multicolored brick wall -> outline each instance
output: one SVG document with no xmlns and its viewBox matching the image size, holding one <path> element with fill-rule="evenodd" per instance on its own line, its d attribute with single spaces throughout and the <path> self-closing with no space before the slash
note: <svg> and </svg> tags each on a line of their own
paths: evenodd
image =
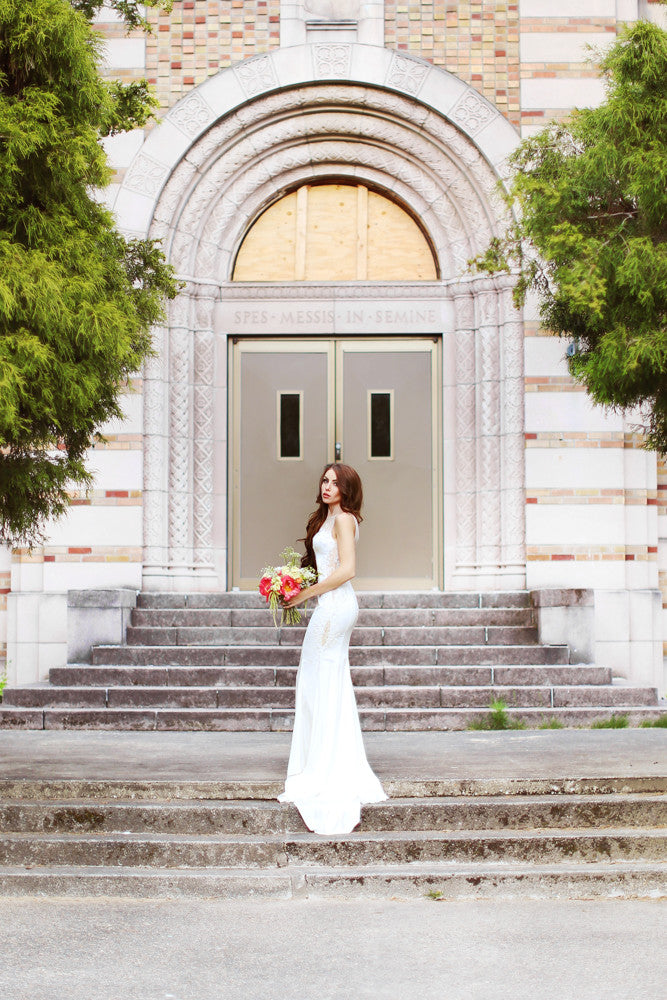
<svg viewBox="0 0 667 1000">
<path fill-rule="evenodd" d="M 149 17 L 153 30 L 146 40 L 146 78 L 155 87 L 162 107 L 171 107 L 190 90 L 221 70 L 246 58 L 278 48 L 280 41 L 280 0 L 183 0 L 174 3 L 172 13 L 151 11 Z"/>
<path fill-rule="evenodd" d="M 569 115 L 573 107 L 595 104 L 603 97 L 604 89 L 595 64 L 595 51 L 602 51 L 615 40 L 618 26 L 615 0 L 596 0 L 592 3 L 583 3 L 579 0 L 564 0 L 558 5 L 549 0 L 520 0 L 521 108 L 522 134 L 541 128 L 550 120 L 561 120 Z"/>
<path fill-rule="evenodd" d="M 385 0 L 385 46 L 425 59 L 445 69 L 471 85 L 486 97 L 516 126 L 520 121 L 519 83 L 519 4 L 498 3 L 493 0 L 469 0 L 465 2 L 400 2 Z"/>
</svg>

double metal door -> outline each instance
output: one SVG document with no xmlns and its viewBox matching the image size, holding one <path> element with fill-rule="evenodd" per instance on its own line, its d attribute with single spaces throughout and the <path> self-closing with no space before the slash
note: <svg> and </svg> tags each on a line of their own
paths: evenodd
<svg viewBox="0 0 667 1000">
<path fill-rule="evenodd" d="M 233 346 L 231 584 L 242 589 L 254 588 L 262 566 L 275 562 L 281 550 L 304 536 L 307 517 L 315 507 L 319 477 L 325 464 L 338 459 L 359 471 L 365 491 L 355 586 L 359 589 L 428 589 L 440 585 L 438 399 L 437 372 L 438 342 L 417 338 L 386 341 L 341 339 L 305 340 L 238 340 Z"/>
</svg>

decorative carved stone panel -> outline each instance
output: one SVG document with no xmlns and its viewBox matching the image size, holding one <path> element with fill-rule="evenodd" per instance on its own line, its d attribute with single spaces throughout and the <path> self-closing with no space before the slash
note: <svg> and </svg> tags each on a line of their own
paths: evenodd
<svg viewBox="0 0 667 1000">
<path fill-rule="evenodd" d="M 352 49 L 350 45 L 341 43 L 317 44 L 314 47 L 314 63 L 315 75 L 317 79 L 329 77 L 340 77 L 344 78 L 349 75 Z"/>
<path fill-rule="evenodd" d="M 139 194 L 154 195 L 159 191 L 168 175 L 168 167 L 143 153 L 139 153 L 132 162 L 124 181 L 124 187 Z"/>
<path fill-rule="evenodd" d="M 207 125 L 213 120 L 214 114 L 199 93 L 195 91 L 189 96 L 182 100 L 168 115 L 169 121 L 190 137 L 194 137 Z"/>
<path fill-rule="evenodd" d="M 263 55 L 246 60 L 236 67 L 234 71 L 247 97 L 252 97 L 263 91 L 278 85 L 272 58 L 268 55 Z"/>
<path fill-rule="evenodd" d="M 430 66 L 420 61 L 396 54 L 394 54 L 392 62 L 386 77 L 386 84 L 390 87 L 395 87 L 414 95 L 419 93 L 430 70 Z"/>
</svg>

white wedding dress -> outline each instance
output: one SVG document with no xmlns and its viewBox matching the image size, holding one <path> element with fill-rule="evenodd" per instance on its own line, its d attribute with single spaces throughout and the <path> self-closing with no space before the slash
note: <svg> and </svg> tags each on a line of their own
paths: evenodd
<svg viewBox="0 0 667 1000">
<path fill-rule="evenodd" d="M 382 801 L 387 798 L 378 779 L 368 764 L 363 743 L 356 702 L 350 674 L 348 649 L 351 633 L 358 616 L 357 599 L 351 583 L 347 582 L 320 596 L 304 637 L 296 685 L 296 713 L 285 790 L 278 801 L 295 803 L 308 829 L 326 835 L 348 833 L 359 823 L 361 804 Z M 329 576 L 339 565 L 337 544 L 332 534 L 335 518 L 331 515 L 314 537 L 313 544 L 320 580 Z"/>
</svg>

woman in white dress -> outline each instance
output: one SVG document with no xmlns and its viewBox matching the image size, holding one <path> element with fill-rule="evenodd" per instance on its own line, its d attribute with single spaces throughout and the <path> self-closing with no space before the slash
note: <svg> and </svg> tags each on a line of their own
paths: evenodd
<svg viewBox="0 0 667 1000">
<path fill-rule="evenodd" d="M 295 606 L 315 597 L 319 600 L 305 634 L 296 684 L 296 713 L 285 790 L 278 800 L 296 804 L 307 827 L 316 833 L 328 835 L 348 833 L 359 823 L 361 804 L 381 801 L 387 798 L 380 783 L 367 762 L 349 666 L 349 640 L 358 616 L 358 604 L 350 581 L 355 575 L 362 491 L 360 478 L 354 469 L 339 462 L 326 467 L 321 477 L 316 509 L 307 523 L 305 565 L 317 566 L 318 583 L 303 590 L 287 606 Z"/>
</svg>

